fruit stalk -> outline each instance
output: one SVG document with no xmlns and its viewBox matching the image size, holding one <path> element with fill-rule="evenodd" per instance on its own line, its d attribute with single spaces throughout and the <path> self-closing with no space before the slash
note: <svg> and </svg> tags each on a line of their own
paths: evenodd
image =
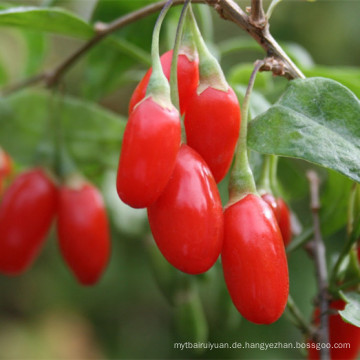
<svg viewBox="0 0 360 360">
<path fill-rule="evenodd" d="M 257 61 L 255 65 L 249 81 L 249 83 L 241 110 L 241 119 L 242 117 L 239 139 L 237 145 L 235 160 L 232 172 L 229 186 L 230 196 L 230 202 L 232 203 L 239 200 L 239 195 L 243 196 L 247 193 L 256 193 L 256 187 L 255 183 L 248 159 L 247 140 L 248 113 L 250 101 L 250 97 L 255 81 L 256 75 L 264 62 L 262 61 Z"/>
</svg>

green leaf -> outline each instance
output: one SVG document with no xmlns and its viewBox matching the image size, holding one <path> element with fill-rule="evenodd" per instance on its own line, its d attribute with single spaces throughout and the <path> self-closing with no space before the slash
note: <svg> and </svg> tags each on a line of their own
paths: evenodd
<svg viewBox="0 0 360 360">
<path fill-rule="evenodd" d="M 87 80 L 83 85 L 82 89 L 85 96 L 89 99 L 99 99 L 117 89 L 122 82 L 132 82 L 137 79 L 126 75 L 126 71 L 134 65 L 134 61 L 144 63 L 147 67 L 151 67 L 150 54 L 135 45 L 130 43 L 122 38 L 111 36 L 93 49 L 88 56 L 85 71 L 85 76 Z"/>
<path fill-rule="evenodd" d="M 87 23 L 80 18 L 69 12 L 58 8 L 40 8 L 27 6 L 25 7 L 16 7 L 3 10 L 0 11 L 0 26 L 13 26 L 31 29 L 34 30 L 59 34 L 83 38 L 88 38 L 95 34 L 91 25 Z"/>
<path fill-rule="evenodd" d="M 27 56 L 27 60 L 25 66 L 24 72 L 24 76 L 29 76 L 37 72 L 41 68 L 43 63 L 45 59 L 45 55 L 47 50 L 47 39 L 46 34 L 27 30 L 20 32 L 24 38 L 26 42 Z"/>
<path fill-rule="evenodd" d="M 339 311 L 339 313 L 344 321 L 345 321 L 355 326 L 360 327 L 360 294 L 355 292 L 351 292 L 347 293 L 341 293 L 342 298 L 347 302 L 346 306 L 344 310 Z"/>
<path fill-rule="evenodd" d="M 89 175 L 100 171 L 106 167 L 116 167 L 121 144 L 122 136 L 125 126 L 125 122 L 123 118 L 95 104 L 67 96 L 62 98 L 60 105 L 54 110 L 52 94 L 45 91 L 30 91 L 21 92 L 0 100 L 0 143 L 16 161 L 26 165 L 31 165 L 37 145 L 44 136 L 52 136 L 47 133 L 48 123 L 53 116 L 60 116 L 64 135 L 71 154 L 82 171 Z"/>
<path fill-rule="evenodd" d="M 358 98 L 360 98 L 360 68 L 358 67 L 342 66 L 344 67 L 335 66 L 331 66 L 317 65 L 310 68 L 302 70 L 307 77 L 324 77 L 332 79 L 339 82 L 353 91 Z"/>
<path fill-rule="evenodd" d="M 302 159 L 321 166 L 332 169 L 360 183 L 360 102 L 352 92 L 342 85 L 332 80 L 323 78 L 298 79 L 291 81 L 285 92 L 275 105 L 249 123 L 248 141 L 250 148 L 264 154 L 271 154 Z"/>
<path fill-rule="evenodd" d="M 271 105 L 267 99 L 259 92 L 257 91 L 253 91 L 251 95 L 250 102 L 250 108 L 249 110 L 252 118 L 258 115 L 259 115 L 267 110 Z M 247 87 L 243 85 L 235 85 L 234 88 L 233 88 L 238 98 L 240 103 L 242 103 L 244 99 L 246 92 Z"/>
<path fill-rule="evenodd" d="M 329 170 L 328 177 L 326 182 L 322 191 L 320 217 L 321 215 L 321 228 L 323 235 L 327 236 L 332 234 L 336 231 L 339 230 L 346 224 L 347 220 L 348 203 L 351 189 L 353 182 L 349 179 L 333 171 Z"/>
<path fill-rule="evenodd" d="M 3 64 L 1 58 L 0 59 L 0 85 L 4 85 L 7 81 L 8 77 L 7 72 L 4 65 Z"/>
</svg>

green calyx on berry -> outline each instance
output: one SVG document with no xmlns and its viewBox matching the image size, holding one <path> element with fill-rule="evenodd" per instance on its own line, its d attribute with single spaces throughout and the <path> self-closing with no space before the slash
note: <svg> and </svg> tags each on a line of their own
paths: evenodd
<svg viewBox="0 0 360 360">
<path fill-rule="evenodd" d="M 218 62 L 215 57 L 211 54 L 206 45 L 202 37 L 199 29 L 196 22 L 192 9 L 190 7 L 190 11 L 188 13 L 188 22 L 191 27 L 199 56 L 199 62 L 200 80 L 198 88 L 196 93 L 200 94 L 208 88 L 211 87 L 221 91 L 228 92 L 229 86 L 226 80 L 223 72 Z"/>
<path fill-rule="evenodd" d="M 257 194 L 255 182 L 250 166 L 248 157 L 247 140 L 248 112 L 249 113 L 250 96 L 254 85 L 256 74 L 264 63 L 261 61 L 257 61 L 250 78 L 249 83 L 241 110 L 241 118 L 242 118 L 239 138 L 236 151 L 235 159 L 230 179 L 229 188 L 229 201 L 228 206 L 240 200 L 248 194 Z"/>
<path fill-rule="evenodd" d="M 170 81 L 170 89 L 171 99 L 176 108 L 180 111 L 180 104 L 178 86 L 178 76 L 177 72 L 178 66 L 178 59 L 180 44 L 182 38 L 185 18 L 188 11 L 188 7 L 190 3 L 190 0 L 186 0 L 181 13 L 178 24 L 176 33 L 175 42 L 173 50 L 171 66 Z M 184 128 L 184 126 L 181 127 Z"/>
<path fill-rule="evenodd" d="M 147 98 L 150 97 L 163 108 L 172 109 L 174 107 L 171 101 L 170 92 L 170 86 L 166 77 L 163 72 L 159 52 L 159 39 L 161 26 L 163 22 L 165 16 L 172 4 L 174 0 L 169 0 L 165 5 L 160 13 L 156 23 L 153 31 L 152 44 L 151 54 L 152 60 L 152 72 L 147 89 L 145 98 L 143 101 Z"/>
</svg>

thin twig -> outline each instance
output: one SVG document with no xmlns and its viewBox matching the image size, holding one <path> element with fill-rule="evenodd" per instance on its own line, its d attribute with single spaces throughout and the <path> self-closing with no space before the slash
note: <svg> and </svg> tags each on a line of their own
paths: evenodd
<svg viewBox="0 0 360 360">
<path fill-rule="evenodd" d="M 320 210 L 319 189 L 320 182 L 317 173 L 311 170 L 306 173 L 310 184 L 311 206 L 311 210 L 313 215 L 314 231 L 314 245 L 313 250 L 316 269 L 317 282 L 319 291 L 320 315 L 320 326 L 318 336 L 319 342 L 327 344 L 329 341 L 328 313 L 329 311 L 328 296 L 327 269 L 326 265 L 325 248 L 322 238 L 320 227 L 319 210 Z M 325 346 L 320 349 L 320 360 L 326 360 L 330 359 L 330 350 Z"/>
<path fill-rule="evenodd" d="M 288 79 L 299 78 L 305 78 L 304 75 L 291 60 L 272 36 L 269 31 L 269 25 L 267 22 L 264 27 L 257 24 L 253 24 L 248 15 L 241 9 L 239 5 L 232 0 L 218 0 L 215 2 L 212 0 L 205 0 L 210 5 L 212 5 L 222 18 L 232 21 L 251 35 L 262 47 L 266 52 L 268 57 L 272 57 L 277 64 L 275 69 L 278 70 L 279 65 L 284 70 L 276 74 L 287 77 Z M 272 69 L 265 68 L 264 70 L 272 71 Z"/>
<path fill-rule="evenodd" d="M 250 20 L 255 26 L 260 27 L 264 27 L 265 25 L 266 20 L 265 15 L 263 8 L 262 0 L 252 0 L 251 3 L 251 13 Z"/>
<path fill-rule="evenodd" d="M 262 47 L 266 51 L 268 58 L 265 64 L 261 70 L 266 71 L 271 71 L 276 75 L 286 76 L 288 79 L 297 78 L 305 78 L 302 73 L 290 59 L 280 46 L 270 34 L 268 24 L 253 23 L 250 18 L 236 3 L 231 0 L 192 0 L 193 3 L 207 3 L 215 8 L 223 18 L 230 20 L 234 22 L 250 34 Z M 129 24 L 158 11 L 163 7 L 166 1 L 159 1 L 121 17 L 108 24 L 100 23 L 95 24 L 94 29 L 96 34 L 87 42 L 83 45 L 56 67 L 52 70 L 41 73 L 2 90 L 0 94 L 4 96 L 27 87 L 41 82 L 45 82 L 46 86 L 50 87 L 55 85 L 69 69 L 75 63 L 94 46 L 107 36 L 119 29 Z M 262 17 L 261 13 L 263 13 L 261 1 L 253 1 L 255 7 L 254 14 L 255 18 Z M 185 0 L 174 0 L 174 5 L 178 5 L 183 4 Z"/>
<path fill-rule="evenodd" d="M 314 336 L 315 330 L 310 324 L 308 324 L 300 310 L 295 303 L 291 295 L 289 295 L 288 298 L 287 304 L 287 308 L 290 313 L 295 324 L 300 330 L 305 337 L 310 339 Z"/>
<path fill-rule="evenodd" d="M 165 5 L 166 1 L 159 1 L 159 2 L 151 4 L 121 17 L 108 24 L 98 22 L 94 26 L 95 35 L 61 63 L 52 70 L 43 72 L 18 83 L 5 88 L 0 93 L 0 95 L 5 96 L 27 87 L 41 82 L 45 82 L 46 86 L 50 87 L 54 86 L 71 67 L 84 55 L 92 48 L 102 40 L 109 35 L 127 25 L 148 16 L 149 15 L 158 11 Z M 185 0 L 174 0 L 173 6 L 183 4 Z M 193 3 L 204 3 L 205 0 L 192 0 Z M 211 2 L 216 0 L 208 0 Z"/>
</svg>

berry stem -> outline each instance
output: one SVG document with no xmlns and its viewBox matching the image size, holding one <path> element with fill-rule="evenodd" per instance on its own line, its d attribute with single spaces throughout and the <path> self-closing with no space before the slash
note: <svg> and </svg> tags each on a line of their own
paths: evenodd
<svg viewBox="0 0 360 360">
<path fill-rule="evenodd" d="M 259 183 L 258 188 L 267 193 L 272 193 L 271 185 L 270 172 L 271 174 L 270 167 L 271 158 L 269 155 L 265 155 L 263 159 L 262 169 L 261 171 Z"/>
<path fill-rule="evenodd" d="M 147 89 L 146 96 L 152 95 L 155 99 L 165 107 L 171 106 L 170 91 L 170 87 L 167 79 L 163 72 L 161 63 L 160 59 L 159 48 L 159 40 L 161 27 L 166 14 L 172 5 L 173 0 L 168 0 L 165 5 L 162 9 L 158 17 L 153 31 L 152 42 L 151 54 L 152 62 L 152 72 Z"/>
<path fill-rule="evenodd" d="M 176 108 L 180 111 L 180 107 L 178 87 L 177 69 L 179 52 L 181 40 L 182 38 L 184 25 L 187 12 L 189 4 L 190 4 L 190 0 L 186 0 L 181 12 L 181 13 L 177 27 L 175 41 L 173 51 L 171 67 L 170 80 L 170 86 L 171 98 L 172 102 Z"/>
<path fill-rule="evenodd" d="M 208 49 L 197 25 L 195 17 L 191 7 L 190 8 L 188 13 L 189 15 L 189 20 L 199 56 L 199 65 L 200 83 L 197 91 L 198 95 L 209 87 L 223 91 L 228 91 L 229 87 L 222 70 L 216 58 L 212 55 Z"/>
<path fill-rule="evenodd" d="M 248 193 L 256 193 L 256 187 L 254 178 L 250 166 L 248 158 L 247 139 L 247 130 L 250 98 L 256 77 L 256 74 L 264 63 L 265 62 L 259 60 L 255 62 L 255 66 L 251 75 L 244 99 L 241 112 L 241 123 L 239 139 L 237 145 L 234 165 L 232 171 L 229 185 L 230 201 L 231 203 L 235 202 Z"/>
<path fill-rule="evenodd" d="M 349 198 L 348 207 L 347 212 L 348 210 L 347 223 L 347 234 L 349 237 L 353 230 L 355 218 L 355 213 L 356 215 L 358 208 L 357 210 L 356 202 L 358 190 L 360 189 L 360 185 L 354 182 L 351 189 Z"/>
<path fill-rule="evenodd" d="M 274 155 L 265 155 L 259 182 L 258 188 L 268 193 L 270 193 L 276 196 L 280 196 L 281 194 L 277 178 L 277 174 L 278 156 Z"/>
</svg>

